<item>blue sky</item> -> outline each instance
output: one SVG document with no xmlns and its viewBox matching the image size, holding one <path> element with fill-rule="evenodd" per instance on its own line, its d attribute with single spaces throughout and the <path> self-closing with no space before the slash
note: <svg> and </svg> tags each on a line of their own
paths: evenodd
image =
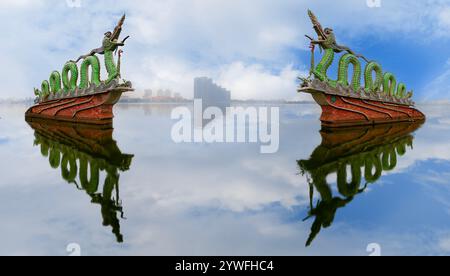
<svg viewBox="0 0 450 276">
<path fill-rule="evenodd" d="M 193 78 L 204 75 L 214 78 L 217 82 L 233 91 L 233 97 L 241 99 L 257 98 L 266 99 L 308 99 L 296 94 L 296 78 L 308 70 L 309 54 L 304 34 L 314 35 L 306 11 L 309 7 L 316 13 L 323 25 L 334 27 L 339 43 L 349 46 L 369 57 L 380 62 L 385 70 L 392 72 L 411 89 L 416 91 L 416 101 L 450 100 L 450 1 L 438 0 L 409 1 L 393 0 L 381 0 L 379 8 L 369 8 L 367 0 L 319 1 L 281 0 L 155 0 L 151 1 L 81 0 L 78 8 L 70 7 L 67 0 L 2 0 L 0 4 L 0 14 L 3 20 L 0 30 L 5 38 L 0 48 L 3 55 L 1 71 L 3 89 L 0 98 L 24 97 L 32 96 L 33 87 L 38 87 L 43 79 L 48 78 L 51 70 L 60 69 L 66 61 L 100 46 L 103 33 L 113 27 L 122 13 L 126 12 L 128 16 L 123 34 L 132 35 L 125 49 L 123 68 L 125 78 L 132 80 L 138 89 L 151 88 L 169 88 L 187 97 L 192 96 Z"/>
</svg>

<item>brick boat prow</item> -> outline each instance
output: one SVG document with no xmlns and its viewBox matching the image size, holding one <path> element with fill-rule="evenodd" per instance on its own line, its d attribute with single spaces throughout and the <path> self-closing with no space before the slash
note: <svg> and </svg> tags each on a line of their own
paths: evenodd
<svg viewBox="0 0 450 276">
<path fill-rule="evenodd" d="M 50 119 L 67 122 L 76 122 L 85 124 L 106 125 L 112 124 L 114 116 L 113 113 L 113 106 L 120 100 L 122 93 L 134 91 L 129 82 L 121 86 L 116 86 L 114 82 L 113 85 L 108 88 L 106 87 L 102 87 L 95 92 L 80 93 L 41 102 L 28 109 L 26 113 L 27 119 L 37 118 L 42 119 Z"/>
<path fill-rule="evenodd" d="M 304 82 L 297 92 L 308 93 L 312 95 L 313 99 L 321 106 L 322 114 L 320 119 L 324 127 L 341 127 L 371 125 L 399 122 L 422 122 L 426 120 L 425 115 L 420 111 L 414 107 L 414 103 L 409 100 L 402 100 L 392 97 L 381 95 L 376 95 L 362 91 L 356 93 L 351 89 L 340 86 L 335 89 L 318 80 L 312 80 L 314 81 Z"/>
</svg>

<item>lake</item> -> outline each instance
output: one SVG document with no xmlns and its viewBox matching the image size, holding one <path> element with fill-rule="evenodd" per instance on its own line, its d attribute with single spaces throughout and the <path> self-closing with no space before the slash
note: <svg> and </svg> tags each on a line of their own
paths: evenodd
<svg viewBox="0 0 450 276">
<path fill-rule="evenodd" d="M 450 255 L 450 109 L 448 105 L 425 105 L 418 107 L 429 117 L 424 125 L 401 124 L 341 131 L 320 130 L 320 107 L 313 104 L 280 105 L 280 130 L 279 151 L 273 154 L 261 154 L 260 144 L 251 143 L 176 143 L 172 140 L 171 129 L 176 121 L 171 119 L 171 111 L 177 105 L 161 104 L 120 104 L 115 107 L 114 129 L 85 128 L 42 122 L 27 123 L 24 118 L 26 105 L 0 105 L 0 221 L 0 255 L 70 255 L 66 248 L 71 244 L 78 245 L 82 255 L 363 255 Z"/>
</svg>

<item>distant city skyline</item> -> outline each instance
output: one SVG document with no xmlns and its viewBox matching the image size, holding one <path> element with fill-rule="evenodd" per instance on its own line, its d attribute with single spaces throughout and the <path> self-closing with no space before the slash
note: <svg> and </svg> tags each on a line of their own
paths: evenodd
<svg viewBox="0 0 450 276">
<path fill-rule="evenodd" d="M 166 98 L 183 98 L 179 92 L 175 92 L 170 89 L 161 89 L 163 88 L 155 89 L 148 88 L 143 90 L 144 93 L 142 97 L 144 99 Z"/>
<path fill-rule="evenodd" d="M 189 99 L 182 97 L 181 93 L 175 92 L 170 89 L 161 89 L 163 88 L 156 89 L 146 88 L 148 89 L 138 90 L 135 93 L 122 96 L 121 102 L 156 102 L 154 103 L 163 102 L 182 102 L 189 101 Z"/>
</svg>

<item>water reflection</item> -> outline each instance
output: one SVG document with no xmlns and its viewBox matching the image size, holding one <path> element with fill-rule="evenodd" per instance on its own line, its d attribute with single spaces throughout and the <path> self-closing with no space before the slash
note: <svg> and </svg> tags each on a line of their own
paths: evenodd
<svg viewBox="0 0 450 276">
<path fill-rule="evenodd" d="M 413 149 L 413 138 L 412 133 L 422 125 L 415 123 L 399 124 L 336 130 L 325 129 L 321 131 L 322 142 L 314 151 L 309 159 L 297 161 L 302 174 L 307 175 L 310 188 L 310 208 L 309 215 L 304 221 L 314 217 L 311 233 L 305 245 L 310 246 L 322 229 L 330 227 L 333 223 L 337 210 L 346 207 L 358 195 L 366 191 L 369 184 L 377 183 L 384 173 L 393 170 L 397 167 L 398 158 L 404 156 L 407 152 L 407 148 Z M 337 195 L 333 195 L 333 189 L 327 180 L 333 174 L 337 174 Z M 314 207 L 314 193 L 315 189 L 319 193 L 320 199 Z"/>
<path fill-rule="evenodd" d="M 67 182 L 74 185 L 79 190 L 83 190 L 91 199 L 91 203 L 100 205 L 103 219 L 103 225 L 112 227 L 112 232 L 116 236 L 117 242 L 122 243 L 123 239 L 120 229 L 120 219 L 124 219 L 124 214 L 119 192 L 119 184 L 120 173 L 129 170 L 134 155 L 123 154 L 112 137 L 113 131 L 112 127 L 83 126 L 49 121 L 35 120 L 27 122 L 34 130 L 34 145 L 40 147 L 40 151 L 43 157 L 48 158 L 49 164 L 53 169 L 60 169 L 62 178 Z M 103 187 L 98 187 L 103 180 Z"/>
</svg>

